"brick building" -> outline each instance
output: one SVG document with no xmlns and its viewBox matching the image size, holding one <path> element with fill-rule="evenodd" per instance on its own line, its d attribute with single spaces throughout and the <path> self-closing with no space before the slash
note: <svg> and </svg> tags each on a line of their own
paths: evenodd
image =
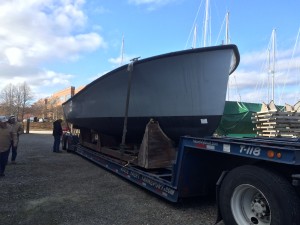
<svg viewBox="0 0 300 225">
<path fill-rule="evenodd" d="M 54 119 L 58 119 L 63 117 L 63 113 L 61 105 L 85 87 L 83 86 L 81 86 L 76 89 L 74 88 L 76 87 L 72 86 L 70 87 L 54 93 L 52 96 L 48 98 L 48 103 L 47 102 L 46 105 L 47 108 L 47 104 L 48 104 L 48 108 L 53 108 L 52 109 L 49 116 Z M 50 107 L 49 106 L 50 103 Z"/>
<path fill-rule="evenodd" d="M 38 118 L 48 118 L 52 120 L 55 120 L 63 117 L 63 113 L 61 105 L 66 101 L 83 89 L 86 86 L 81 86 L 75 89 L 74 85 L 69 87 L 67 88 L 54 93 L 49 97 L 42 99 L 39 100 L 34 104 L 36 109 L 37 108 L 39 112 L 36 113 Z"/>
<path fill-rule="evenodd" d="M 56 92 L 53 94 L 48 99 L 48 101 L 54 100 L 56 105 L 56 106 L 60 105 L 69 99 L 76 94 L 86 86 L 81 86 L 76 89 L 74 88 L 76 87 L 72 86 L 71 87 L 64 89 L 60 91 Z"/>
</svg>

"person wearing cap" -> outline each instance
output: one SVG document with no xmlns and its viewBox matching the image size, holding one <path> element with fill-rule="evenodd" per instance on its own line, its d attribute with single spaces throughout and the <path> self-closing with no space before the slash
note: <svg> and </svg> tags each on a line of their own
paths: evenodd
<svg viewBox="0 0 300 225">
<path fill-rule="evenodd" d="M 11 163 L 14 164 L 16 163 L 17 151 L 18 144 L 19 140 L 19 135 L 23 134 L 24 132 L 22 124 L 17 121 L 15 115 L 14 117 L 13 115 L 9 117 L 8 121 L 11 126 L 14 133 L 16 133 L 17 137 L 17 141 L 14 143 L 13 139 L 11 142 L 11 146 L 10 148 L 12 153 L 11 156 Z"/>
<path fill-rule="evenodd" d="M 8 120 L 7 118 L 2 116 L 1 118 L 0 116 L 0 177 L 1 177 L 5 176 L 4 171 L 5 173 L 5 168 L 7 164 L 9 154 L 9 150 L 11 145 L 11 140 L 13 140 L 13 143 L 17 144 L 17 136 L 15 132 L 13 132 L 12 127 L 8 124 Z"/>
</svg>

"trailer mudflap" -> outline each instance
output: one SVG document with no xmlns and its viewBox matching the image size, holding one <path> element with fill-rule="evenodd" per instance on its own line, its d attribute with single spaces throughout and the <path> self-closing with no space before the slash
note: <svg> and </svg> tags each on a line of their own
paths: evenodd
<svg viewBox="0 0 300 225">
<path fill-rule="evenodd" d="M 216 195 L 217 211 L 217 216 L 215 224 L 219 223 L 223 218 L 222 219 L 222 214 L 221 214 L 219 202 L 220 196 L 219 197 L 221 185 L 223 180 L 226 175 L 227 175 L 228 171 L 223 171 L 216 184 Z"/>
</svg>

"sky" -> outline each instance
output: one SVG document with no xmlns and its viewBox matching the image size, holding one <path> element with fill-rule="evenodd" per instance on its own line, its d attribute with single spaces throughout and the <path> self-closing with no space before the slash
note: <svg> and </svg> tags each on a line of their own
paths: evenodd
<svg viewBox="0 0 300 225">
<path fill-rule="evenodd" d="M 45 97 L 70 86 L 78 87 L 89 83 L 106 73 L 121 65 L 121 52 L 123 39 L 123 64 L 128 63 L 130 59 L 137 57 L 145 58 L 156 55 L 192 48 L 194 27 L 197 26 L 197 47 L 202 47 L 205 0 L 25 0 L 0 0 L 0 91 L 8 84 L 19 84 L 26 82 L 30 87 L 36 100 Z M 229 81 L 227 99 L 232 101 L 261 102 L 268 103 L 272 98 L 270 65 L 272 65 L 272 53 L 275 52 L 274 87 L 274 101 L 278 104 L 289 104 L 294 105 L 300 98 L 300 45 L 297 38 L 300 26 L 300 1 L 296 0 L 281 1 L 277 0 L 256 0 L 248 1 L 226 0 L 210 0 L 208 40 L 208 45 L 221 45 L 225 39 L 225 14 L 229 11 L 229 31 L 230 43 L 237 45 L 240 52 L 241 60 L 238 68 L 230 77 Z M 272 40 L 271 35 L 274 28 L 276 30 L 275 43 L 275 51 L 272 50 Z"/>
</svg>

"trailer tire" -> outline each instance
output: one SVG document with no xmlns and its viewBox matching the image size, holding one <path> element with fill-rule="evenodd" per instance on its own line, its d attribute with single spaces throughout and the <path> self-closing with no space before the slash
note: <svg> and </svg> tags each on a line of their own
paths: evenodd
<svg viewBox="0 0 300 225">
<path fill-rule="evenodd" d="M 247 225 L 251 224 L 266 225 L 296 225 L 300 224 L 300 202 L 299 197 L 291 184 L 283 177 L 264 168 L 253 166 L 242 166 L 234 169 L 228 173 L 221 184 L 219 205 L 224 223 L 230 225 Z"/>
</svg>

